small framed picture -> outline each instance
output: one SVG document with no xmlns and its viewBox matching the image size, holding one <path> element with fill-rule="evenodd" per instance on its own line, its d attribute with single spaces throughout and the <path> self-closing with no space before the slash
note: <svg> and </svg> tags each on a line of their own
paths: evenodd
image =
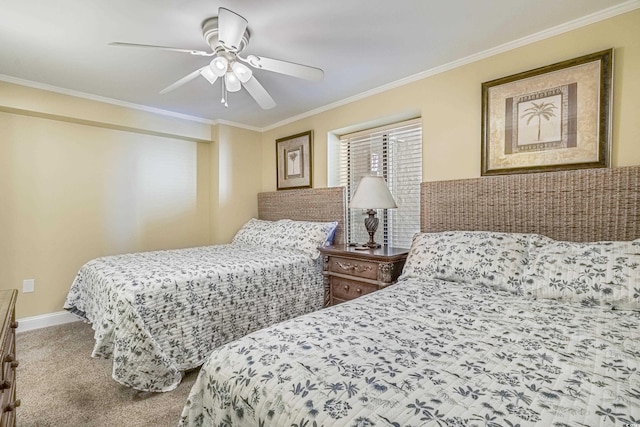
<svg viewBox="0 0 640 427">
<path fill-rule="evenodd" d="M 277 174 L 277 190 L 301 188 L 312 188 L 312 131 L 307 131 L 302 133 L 276 140 Z"/>
<path fill-rule="evenodd" d="M 586 168 L 609 167 L 610 161 L 612 75 L 613 49 L 610 49 L 488 82 L 482 83 L 482 146 L 481 175 L 492 175 Z"/>
</svg>

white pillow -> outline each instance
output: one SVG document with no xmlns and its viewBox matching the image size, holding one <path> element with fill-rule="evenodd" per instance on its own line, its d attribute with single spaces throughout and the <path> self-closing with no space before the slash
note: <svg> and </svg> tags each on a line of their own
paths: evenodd
<svg viewBox="0 0 640 427">
<path fill-rule="evenodd" d="M 317 248 L 331 243 L 338 223 L 333 222 L 296 221 L 287 219 L 276 221 L 268 221 L 256 219 L 250 219 L 234 236 L 232 243 L 250 245 L 266 248 L 270 247 L 300 251 L 315 259 L 320 255 Z"/>
<path fill-rule="evenodd" d="M 527 259 L 527 250 L 532 234 L 509 233 L 478 231 L 449 231 L 436 233 L 418 233 L 414 237 L 401 278 L 435 279 L 483 285 L 506 290 L 518 294 L 522 293 L 520 277 Z"/>
<path fill-rule="evenodd" d="M 533 240 L 530 250 L 530 261 L 524 271 L 522 281 L 526 294 L 538 298 L 558 299 L 580 303 L 584 306 L 632 310 L 640 310 L 640 240 L 632 241 L 612 241 L 581 243 L 547 240 Z"/>
<path fill-rule="evenodd" d="M 317 248 L 321 246 L 326 246 L 332 243 L 338 223 L 336 222 L 325 222 L 297 221 L 285 219 L 278 221 L 279 233 L 277 239 L 278 241 L 273 244 L 283 248 L 290 248 L 300 250 L 308 254 L 315 260 L 320 254 Z"/>
<path fill-rule="evenodd" d="M 252 218 L 245 223 L 235 235 L 231 242 L 235 244 L 242 244 L 256 246 L 265 246 L 273 231 L 275 231 L 275 221 L 269 221 Z"/>
</svg>

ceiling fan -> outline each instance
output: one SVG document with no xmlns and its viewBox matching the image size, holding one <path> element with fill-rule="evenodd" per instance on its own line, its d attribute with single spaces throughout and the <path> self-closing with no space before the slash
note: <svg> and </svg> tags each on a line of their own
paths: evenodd
<svg viewBox="0 0 640 427">
<path fill-rule="evenodd" d="M 225 8 L 219 7 L 217 16 L 205 20 L 202 25 L 203 36 L 211 48 L 210 52 L 161 46 L 116 42 L 109 45 L 142 48 L 149 48 L 187 53 L 197 56 L 213 57 L 209 64 L 199 68 L 178 80 L 162 90 L 161 94 L 169 92 L 191 81 L 199 76 L 203 77 L 212 84 L 219 78 L 222 82 L 222 96 L 221 103 L 228 107 L 228 92 L 238 92 L 243 86 L 247 91 L 263 109 L 269 109 L 275 107 L 275 101 L 253 75 L 252 68 L 261 69 L 304 79 L 315 81 L 321 81 L 325 72 L 318 68 L 280 60 L 254 55 L 243 57 L 239 54 L 248 46 L 250 36 L 247 19 Z"/>
</svg>

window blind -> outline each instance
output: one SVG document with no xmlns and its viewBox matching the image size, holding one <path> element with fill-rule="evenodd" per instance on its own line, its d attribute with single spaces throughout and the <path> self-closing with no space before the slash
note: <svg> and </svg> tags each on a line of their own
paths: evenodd
<svg viewBox="0 0 640 427">
<path fill-rule="evenodd" d="M 380 175 L 384 177 L 398 207 L 397 209 L 378 210 L 379 225 L 375 237 L 377 241 L 393 247 L 409 247 L 414 234 L 419 231 L 420 213 L 419 199 L 422 176 L 422 127 L 420 118 L 380 128 L 340 136 L 339 159 L 339 185 L 346 187 L 348 200 L 352 198 L 360 178 L 365 175 Z M 366 243 L 369 237 L 364 227 L 365 210 L 349 209 L 347 215 L 347 241 L 357 243 Z"/>
</svg>

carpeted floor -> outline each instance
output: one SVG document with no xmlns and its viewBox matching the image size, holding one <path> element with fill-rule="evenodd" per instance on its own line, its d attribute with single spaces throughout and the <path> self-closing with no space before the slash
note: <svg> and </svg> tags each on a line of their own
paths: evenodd
<svg viewBox="0 0 640 427">
<path fill-rule="evenodd" d="M 99 427 L 103 426 L 152 427 L 176 426 L 183 406 L 197 375 L 197 370 L 187 373 L 178 389 L 165 393 L 142 393 L 120 385 L 111 378 L 112 360 L 93 359 L 91 355 L 94 341 L 91 326 L 80 321 L 63 325 L 19 333 L 16 342 L 18 359 L 20 364 L 17 370 L 17 393 L 22 405 L 17 410 L 17 427 L 49 426 Z"/>
</svg>

